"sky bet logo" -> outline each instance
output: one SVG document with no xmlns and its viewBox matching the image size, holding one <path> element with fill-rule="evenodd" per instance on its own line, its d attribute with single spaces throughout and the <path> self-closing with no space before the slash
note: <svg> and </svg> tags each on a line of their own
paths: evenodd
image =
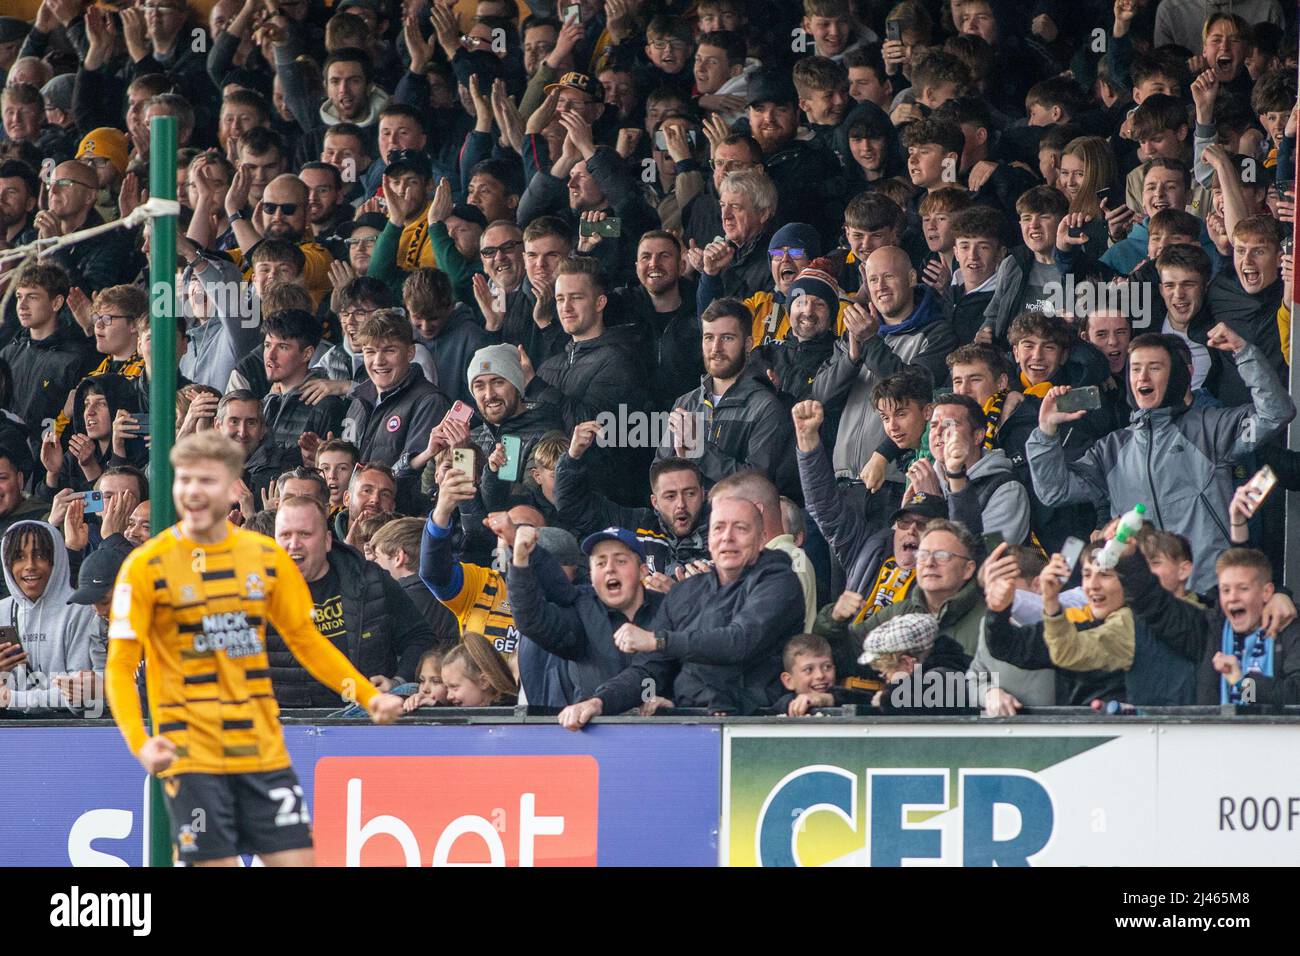
<svg viewBox="0 0 1300 956">
<path fill-rule="evenodd" d="M 859 818 L 859 775 L 833 765 L 806 766 L 785 776 L 772 789 L 759 812 L 755 836 L 756 861 L 763 866 L 800 866 L 800 839 L 806 830 L 836 816 L 853 832 L 853 846 L 844 846 L 847 857 L 864 858 L 873 867 L 948 863 L 967 866 L 1027 866 L 1050 842 L 1055 824 L 1052 796 L 1035 774 L 1020 769 L 953 768 L 923 769 L 901 768 L 866 769 L 866 819 Z M 949 806 L 949 786 L 955 772 L 957 797 L 955 809 Z"/>
</svg>

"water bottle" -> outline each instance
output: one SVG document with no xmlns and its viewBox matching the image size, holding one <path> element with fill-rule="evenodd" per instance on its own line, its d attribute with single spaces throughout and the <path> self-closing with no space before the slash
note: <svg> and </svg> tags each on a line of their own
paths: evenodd
<svg viewBox="0 0 1300 956">
<path fill-rule="evenodd" d="M 1096 566 L 1103 570 L 1113 569 L 1117 564 L 1126 546 L 1140 530 L 1144 522 L 1146 510 L 1144 504 L 1134 504 L 1133 509 L 1122 516 L 1114 537 L 1106 543 L 1096 557 Z"/>
</svg>

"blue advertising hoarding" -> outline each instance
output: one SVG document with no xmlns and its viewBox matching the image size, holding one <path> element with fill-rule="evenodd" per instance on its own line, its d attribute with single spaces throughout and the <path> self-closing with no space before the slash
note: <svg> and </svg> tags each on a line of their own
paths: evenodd
<svg viewBox="0 0 1300 956">
<path fill-rule="evenodd" d="M 596 725 L 577 735 L 553 725 L 506 724 L 459 726 L 286 726 L 285 741 L 313 809 L 320 864 L 481 863 L 713 866 L 717 863 L 721 730 L 715 726 L 650 726 Z M 0 731 L 0 766 L 4 766 L 9 811 L 0 816 L 0 866 L 141 865 L 147 840 L 144 775 L 113 727 L 10 728 Z"/>
</svg>

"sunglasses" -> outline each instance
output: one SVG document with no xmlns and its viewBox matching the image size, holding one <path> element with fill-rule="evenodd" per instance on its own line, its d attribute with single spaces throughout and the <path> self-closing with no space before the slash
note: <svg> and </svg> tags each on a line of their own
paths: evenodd
<svg viewBox="0 0 1300 956">
<path fill-rule="evenodd" d="M 263 201 L 262 206 L 264 213 L 273 215 L 279 212 L 286 216 L 290 216 L 294 215 L 299 207 L 298 203 L 276 203 Z"/>
<path fill-rule="evenodd" d="M 523 246 L 523 240 L 510 240 L 498 246 L 484 247 L 480 248 L 480 254 L 482 258 L 489 259 L 493 258 L 499 253 L 509 253 Z"/>
<path fill-rule="evenodd" d="M 787 248 L 769 250 L 769 254 L 772 260 L 776 261 L 784 258 L 787 254 L 793 259 L 803 258 L 806 251 L 802 248 L 787 247 Z"/>
</svg>

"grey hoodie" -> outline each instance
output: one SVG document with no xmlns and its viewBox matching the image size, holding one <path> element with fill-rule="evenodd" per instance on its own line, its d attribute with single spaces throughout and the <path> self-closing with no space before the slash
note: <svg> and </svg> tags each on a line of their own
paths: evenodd
<svg viewBox="0 0 1300 956">
<path fill-rule="evenodd" d="M 982 510 L 983 532 L 1000 532 L 1009 543 L 1020 544 L 1027 539 L 1030 528 L 1030 503 L 1027 488 L 1018 480 L 1005 481 L 994 490 Z M 984 450 L 981 458 L 968 469 L 968 485 L 978 492 L 978 486 L 982 480 L 1008 475 L 1014 477 L 1014 467 L 1002 449 Z M 945 497 L 950 494 L 942 469 L 936 468 L 936 476 Z"/>
<path fill-rule="evenodd" d="M 0 601 L 0 626 L 17 626 L 20 642 L 28 656 L 27 662 L 12 673 L 14 691 L 8 709 L 29 712 L 54 709 L 60 707 L 58 692 L 52 689 L 51 680 L 53 676 L 92 669 L 90 652 L 92 636 L 98 634 L 99 622 L 93 607 L 67 604 L 74 590 L 70 582 L 69 563 L 62 535 L 50 524 L 40 521 L 19 521 L 10 527 L 0 543 L 0 555 L 12 536 L 29 527 L 40 527 L 50 534 L 54 543 L 53 569 L 44 593 L 35 602 L 25 597 L 17 586 L 9 565 L 5 563 L 2 574 L 11 595 Z"/>
</svg>

